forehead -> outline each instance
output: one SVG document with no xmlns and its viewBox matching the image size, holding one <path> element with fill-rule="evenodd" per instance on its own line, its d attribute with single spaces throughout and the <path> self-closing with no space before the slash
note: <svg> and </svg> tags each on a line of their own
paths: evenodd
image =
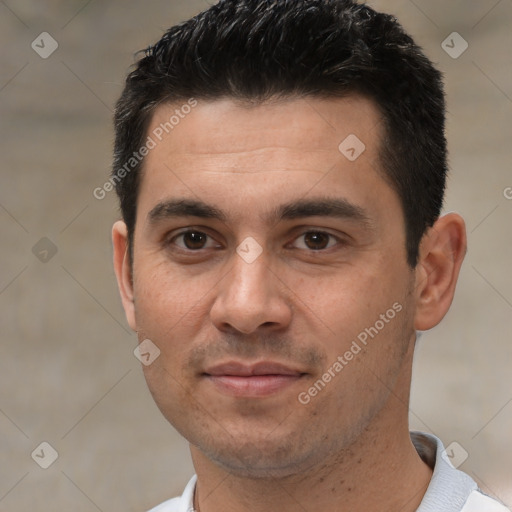
<svg viewBox="0 0 512 512">
<path fill-rule="evenodd" d="M 190 102 L 162 104 L 155 110 L 147 134 L 156 143 L 145 159 L 139 195 L 139 213 L 146 215 L 154 206 L 170 197 L 177 198 L 198 199 L 227 211 L 231 210 L 239 215 L 273 208 L 278 200 L 282 204 L 307 195 L 309 190 L 315 195 L 349 197 L 354 204 L 375 206 L 391 199 L 388 183 L 382 179 L 378 157 L 382 130 L 381 116 L 374 102 L 359 96 L 333 99 L 305 98 L 291 98 L 250 105 L 229 99 L 210 101 L 198 100 L 192 108 L 186 107 Z M 375 189 L 386 188 L 376 197 Z"/>
<path fill-rule="evenodd" d="M 231 153 L 244 152 L 280 145 L 289 149 L 331 151 L 337 149 L 340 142 L 349 135 L 355 132 L 371 146 L 372 141 L 380 135 L 381 116 L 374 102 L 361 96 L 352 95 L 341 98 L 296 98 L 272 99 L 262 103 L 252 104 L 227 98 L 213 101 L 198 100 L 195 107 L 188 108 L 185 102 L 159 105 L 154 113 L 148 130 L 149 134 L 160 134 L 163 144 L 159 144 L 161 150 L 166 149 L 178 154 L 192 152 L 196 155 L 218 153 Z"/>
</svg>

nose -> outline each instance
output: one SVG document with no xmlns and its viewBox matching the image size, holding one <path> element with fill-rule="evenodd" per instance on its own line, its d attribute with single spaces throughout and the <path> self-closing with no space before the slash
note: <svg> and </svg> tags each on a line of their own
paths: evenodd
<svg viewBox="0 0 512 512">
<path fill-rule="evenodd" d="M 210 316 L 213 323 L 219 330 L 226 332 L 237 331 L 244 334 L 250 334 L 262 329 L 267 332 L 282 329 L 288 326 L 291 320 L 292 312 L 289 302 L 290 293 L 286 293 L 287 287 L 277 276 L 277 272 L 269 267 L 268 259 L 263 252 L 255 261 L 248 263 L 236 253 L 233 256 L 233 266 L 219 284 L 218 292 L 210 312 Z"/>
</svg>

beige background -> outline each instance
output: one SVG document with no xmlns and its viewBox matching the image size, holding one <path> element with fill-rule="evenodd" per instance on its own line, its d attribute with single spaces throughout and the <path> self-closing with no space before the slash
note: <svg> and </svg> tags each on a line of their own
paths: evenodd
<svg viewBox="0 0 512 512">
<path fill-rule="evenodd" d="M 206 0 L 124 1 L 4 0 L 0 2 L 0 37 L 2 52 L 0 69 L 1 177 L 0 200 L 1 257 L 0 266 L 1 355 L 0 360 L 0 511 L 139 512 L 180 492 L 193 472 L 186 444 L 162 418 L 147 391 L 139 365 L 132 352 L 137 341 L 126 325 L 117 292 L 111 262 L 110 228 L 118 213 L 113 191 L 100 201 L 91 192 L 105 182 L 109 171 L 112 144 L 111 111 L 135 51 L 158 39 L 167 27 L 207 7 Z M 411 407 L 412 428 L 434 432 L 447 444 L 457 441 L 469 455 L 461 467 L 478 481 L 482 488 L 512 505 L 512 342 L 512 247 L 511 238 L 512 188 L 512 0 L 414 0 L 381 0 L 370 3 L 397 16 L 446 75 L 449 108 L 448 129 L 452 169 L 446 209 L 459 211 L 468 222 L 469 248 L 453 308 L 442 325 L 423 335 L 417 353 Z M 31 458 L 32 451 L 45 440 L 59 452 L 58 460 L 44 471 Z M 44 60 L 30 46 L 42 31 L 48 31 L 60 47 Z M 455 30 L 470 44 L 468 50 L 455 60 L 440 45 Z M 49 238 L 59 251 L 45 263 L 32 254 L 33 246 L 43 237 Z"/>
</svg>

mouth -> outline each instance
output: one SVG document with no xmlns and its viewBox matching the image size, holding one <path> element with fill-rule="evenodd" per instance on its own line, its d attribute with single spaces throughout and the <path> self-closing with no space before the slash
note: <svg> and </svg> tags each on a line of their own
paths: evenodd
<svg viewBox="0 0 512 512">
<path fill-rule="evenodd" d="M 301 379 L 306 373 L 283 364 L 265 361 L 254 364 L 244 364 L 233 361 L 209 368 L 201 375 L 215 386 L 217 390 L 224 394 L 237 397 L 263 397 L 272 395 L 284 390 Z"/>
</svg>

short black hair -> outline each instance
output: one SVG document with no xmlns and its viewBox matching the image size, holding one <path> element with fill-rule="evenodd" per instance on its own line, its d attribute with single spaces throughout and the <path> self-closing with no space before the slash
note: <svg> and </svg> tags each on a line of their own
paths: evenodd
<svg viewBox="0 0 512 512">
<path fill-rule="evenodd" d="M 424 233 L 438 219 L 443 204 L 447 167 L 445 128 L 445 101 L 442 76 L 394 17 L 351 0 L 221 0 L 196 16 L 169 29 L 157 43 L 147 48 L 128 76 L 121 96 L 116 105 L 113 179 L 120 202 L 122 214 L 128 230 L 128 241 L 131 255 L 137 207 L 137 198 L 143 159 L 135 160 L 129 172 L 118 173 L 144 144 L 152 114 L 160 103 L 202 99 L 207 100 L 229 98 L 255 103 L 278 97 L 343 97 L 355 92 L 372 99 L 381 111 L 384 129 L 379 155 L 383 174 L 400 198 L 405 220 L 407 261 L 412 268 L 417 264 L 419 244 Z"/>
</svg>

